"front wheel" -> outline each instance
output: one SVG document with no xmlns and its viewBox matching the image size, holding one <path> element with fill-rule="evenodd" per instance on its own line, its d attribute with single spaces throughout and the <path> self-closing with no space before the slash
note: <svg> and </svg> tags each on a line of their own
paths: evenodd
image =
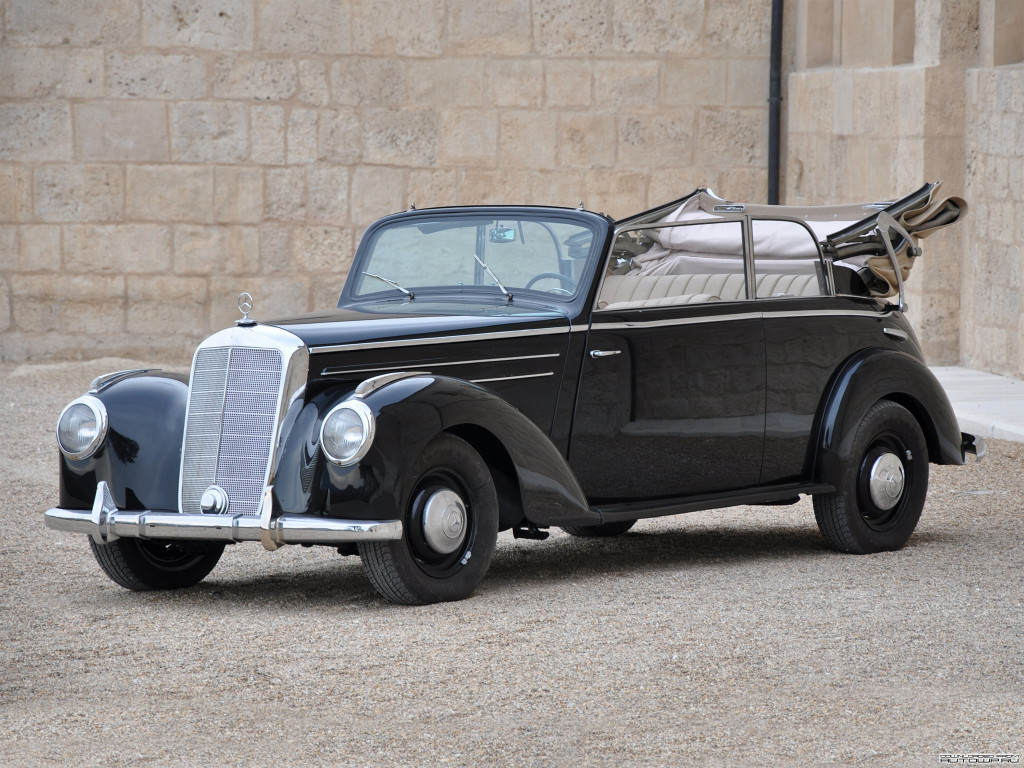
<svg viewBox="0 0 1024 768">
<path fill-rule="evenodd" d="M 450 434 L 442 434 L 429 443 L 414 463 L 409 474 L 412 478 L 403 519 L 403 534 L 401 540 L 359 543 L 359 552 L 371 583 L 384 598 L 399 604 L 416 605 L 459 600 L 469 596 L 487 572 L 496 544 L 498 524 L 498 502 L 493 480 L 485 462 L 468 443 Z"/>
<path fill-rule="evenodd" d="M 843 470 L 835 493 L 814 495 L 813 500 L 816 520 L 821 532 L 831 546 L 840 551 L 857 554 L 896 550 L 903 546 L 912 534 L 920 517 L 926 497 L 929 473 L 927 444 L 918 421 L 906 408 L 892 401 L 882 400 L 870 408 L 857 427 L 850 461 Z"/>
<path fill-rule="evenodd" d="M 89 540 L 91 549 L 99 565 L 109 578 L 124 588 L 137 591 L 176 589 L 193 586 L 207 576 L 218 562 L 225 548 L 224 543 L 190 541 L 152 540 L 132 538 L 120 538 L 111 542 L 97 543 L 90 535 Z"/>
</svg>

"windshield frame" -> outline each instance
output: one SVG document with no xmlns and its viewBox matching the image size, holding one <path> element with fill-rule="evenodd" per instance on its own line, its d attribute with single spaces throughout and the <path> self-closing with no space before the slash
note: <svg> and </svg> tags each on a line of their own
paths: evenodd
<svg viewBox="0 0 1024 768">
<path fill-rule="evenodd" d="M 410 304 L 404 309 L 415 311 L 415 305 L 438 301 L 477 304 L 502 303 L 538 305 L 566 312 L 584 305 L 593 291 L 595 278 L 612 235 L 613 220 L 605 215 L 576 209 L 536 206 L 468 206 L 413 210 L 387 216 L 377 221 L 366 230 L 357 249 L 338 303 L 339 308 L 370 304 L 398 302 Z M 418 221 L 427 222 L 448 218 L 454 220 L 472 218 L 482 221 L 535 222 L 550 232 L 550 225 L 560 223 L 569 224 L 591 231 L 590 243 L 584 255 L 571 258 L 582 262 L 575 290 L 571 296 L 545 290 L 509 286 L 512 300 L 495 285 L 483 284 L 416 286 L 403 284 L 401 275 L 382 274 L 415 294 L 415 299 L 382 282 L 362 276 L 367 272 L 376 272 L 371 259 L 374 249 L 382 234 L 397 227 L 416 226 Z M 366 291 L 367 281 L 380 284 L 378 289 L 356 294 L 356 288 Z M 498 279 L 505 280 L 500 267 L 492 264 Z M 563 242 L 557 240 L 557 249 L 568 252 Z"/>
</svg>

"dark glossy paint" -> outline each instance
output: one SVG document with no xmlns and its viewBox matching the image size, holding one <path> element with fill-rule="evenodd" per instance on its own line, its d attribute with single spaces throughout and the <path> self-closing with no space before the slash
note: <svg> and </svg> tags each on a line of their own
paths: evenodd
<svg viewBox="0 0 1024 768">
<path fill-rule="evenodd" d="M 849 454 L 853 431 L 869 407 L 884 396 L 902 403 L 919 418 L 927 436 L 931 461 L 962 464 L 961 436 L 947 399 L 924 363 L 913 331 L 900 313 L 881 300 L 847 298 L 777 298 L 590 314 L 599 283 L 592 270 L 590 284 L 570 301 L 544 306 L 525 294 L 512 302 L 476 291 L 452 296 L 349 303 L 336 310 L 272 323 L 300 337 L 310 347 L 309 368 L 303 399 L 293 404 L 282 425 L 274 511 L 363 519 L 392 519 L 404 509 L 409 484 L 405 472 L 424 447 L 443 430 L 468 440 L 488 463 L 498 488 L 501 525 L 581 525 L 736 504 L 780 501 L 802 493 L 829 492 Z M 98 455 L 84 462 L 62 461 L 61 506 L 91 507 L 97 479 L 108 480 L 119 508 L 176 509 L 181 443 L 188 392 L 183 377 L 149 372 L 119 380 L 99 393 L 110 413 L 111 435 Z M 339 468 L 325 461 L 318 447 L 319 428 L 326 413 L 368 377 L 409 370 L 419 375 L 387 385 L 365 399 L 377 416 L 377 437 L 367 457 L 355 468 Z M 612 239 L 608 219 L 585 213 L 606 228 L 605 253 Z M 883 333 L 886 327 L 904 331 L 905 341 Z M 590 351 L 618 352 L 595 359 Z"/>
<path fill-rule="evenodd" d="M 767 389 L 764 455 L 760 476 L 761 485 L 796 482 L 810 476 L 816 452 L 814 441 L 809 440 L 836 372 L 848 359 L 865 349 L 900 350 L 920 357 L 920 351 L 912 330 L 903 315 L 881 302 L 850 297 L 771 299 L 756 302 L 764 315 Z M 896 328 L 907 334 L 907 341 L 899 341 L 883 332 L 885 328 Z"/>
<path fill-rule="evenodd" d="M 836 372 L 821 410 L 821 417 L 816 427 L 818 458 L 814 476 L 824 482 L 836 483 L 844 464 L 851 459 L 856 427 L 869 408 L 881 399 L 889 399 L 901 404 L 913 413 L 921 425 L 928 443 L 929 461 L 942 464 L 963 464 L 965 460 L 958 422 L 940 384 L 931 371 L 912 355 L 901 351 L 873 348 L 860 351 L 850 359 Z"/>
<path fill-rule="evenodd" d="M 764 342 L 761 318 L 747 316 L 753 308 L 750 302 L 722 303 L 596 313 L 583 363 L 569 461 L 589 497 L 599 502 L 664 498 L 757 486 L 764 440 Z M 616 353 L 592 357 L 591 351 Z"/>
<path fill-rule="evenodd" d="M 109 417 L 108 437 L 99 452 L 88 459 L 73 462 L 61 456 L 60 506 L 71 509 L 84 509 L 92 506 L 98 480 L 106 480 L 117 507 L 130 510 L 148 509 L 177 510 L 181 451 L 188 394 L 187 377 L 163 372 L 146 372 L 121 378 L 105 387 L 96 396 L 104 403 Z"/>
<path fill-rule="evenodd" d="M 301 337 L 310 347 L 310 383 L 307 398 L 326 388 L 341 387 L 351 389 L 368 378 L 398 371 L 420 371 L 478 383 L 524 412 L 543 432 L 551 434 L 569 347 L 570 325 L 565 315 L 533 309 L 479 306 L 477 314 L 439 314 L 459 308 L 421 303 L 419 307 L 432 313 L 424 316 L 380 316 L 348 310 L 339 312 L 335 323 L 321 315 L 298 323 L 282 323 L 278 326 Z M 413 339 L 407 336 L 418 329 Z"/>
<path fill-rule="evenodd" d="M 502 527 L 519 524 L 526 509 L 530 520 L 538 525 L 580 525 L 600 522 L 559 452 L 542 430 L 508 402 L 482 387 L 449 377 L 425 375 L 401 379 L 374 392 L 363 400 L 376 415 L 377 435 L 367 456 L 355 467 L 340 467 L 319 459 L 313 438 L 330 407 L 351 395 L 345 386 L 327 389 L 301 407 L 281 455 L 280 474 L 288 476 L 286 484 L 278 487 L 277 498 L 283 512 L 311 512 L 328 516 L 378 520 L 394 519 L 397 510 L 405 509 L 409 487 L 404 472 L 431 440 L 444 431 L 454 432 L 474 446 L 497 474 L 505 474 L 518 490 L 516 500 Z"/>
</svg>

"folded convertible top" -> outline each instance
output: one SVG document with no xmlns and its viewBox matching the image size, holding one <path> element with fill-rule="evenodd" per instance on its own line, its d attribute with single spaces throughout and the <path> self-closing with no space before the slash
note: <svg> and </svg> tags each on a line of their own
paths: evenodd
<svg viewBox="0 0 1024 768">
<path fill-rule="evenodd" d="M 899 291 L 900 281 L 906 279 L 915 260 L 921 253 L 920 241 L 939 229 L 954 223 L 966 214 L 968 206 L 962 198 L 937 196 L 941 182 L 925 184 L 917 190 L 895 201 L 839 205 L 805 206 L 779 206 L 739 203 L 721 199 L 708 189 L 698 189 L 686 197 L 616 222 L 619 229 L 648 225 L 673 224 L 731 218 L 741 215 L 778 220 L 795 219 L 804 222 L 815 235 L 825 255 L 838 265 L 858 270 L 867 267 L 876 279 L 869 281 L 869 290 L 875 296 L 891 296 Z M 808 242 L 802 238 L 792 242 L 792 256 L 803 257 Z M 893 267 L 893 259 L 900 266 L 898 278 Z"/>
</svg>

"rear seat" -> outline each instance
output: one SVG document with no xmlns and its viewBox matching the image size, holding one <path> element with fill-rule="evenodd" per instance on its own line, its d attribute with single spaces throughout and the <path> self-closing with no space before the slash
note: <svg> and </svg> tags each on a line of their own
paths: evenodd
<svg viewBox="0 0 1024 768">
<path fill-rule="evenodd" d="M 620 309 L 668 306 L 713 301 L 738 301 L 745 298 L 745 279 L 743 274 L 722 274 L 659 275 L 655 276 L 610 275 L 605 278 L 598 309 Z M 762 274 L 757 277 L 757 294 L 759 298 L 785 295 L 792 296 L 820 296 L 817 275 Z"/>
</svg>

